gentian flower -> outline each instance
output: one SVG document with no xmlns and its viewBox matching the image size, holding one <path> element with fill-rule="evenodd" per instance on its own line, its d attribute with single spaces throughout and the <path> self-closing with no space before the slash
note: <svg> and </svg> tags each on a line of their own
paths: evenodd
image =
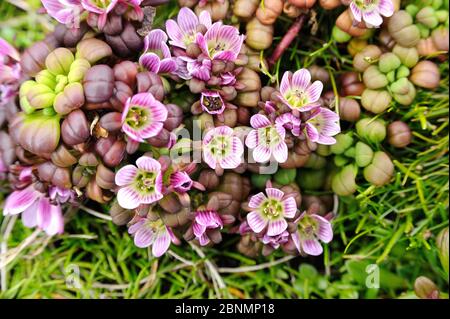
<svg viewBox="0 0 450 319">
<path fill-rule="evenodd" d="M 17 94 L 19 87 L 19 82 L 22 76 L 21 67 L 19 62 L 20 60 L 20 55 L 18 51 L 7 42 L 4 39 L 0 38 L 0 106 L 4 105 L 13 99 Z"/>
<path fill-rule="evenodd" d="M 101 29 L 105 26 L 107 18 L 108 13 L 110 13 L 119 2 L 119 0 L 81 0 L 81 3 L 84 9 L 90 12 L 95 13 L 99 15 L 98 26 Z"/>
<path fill-rule="evenodd" d="M 153 256 L 158 257 L 162 256 L 168 249 L 172 241 L 177 244 L 178 240 L 174 235 L 171 229 L 164 224 L 161 219 L 157 219 L 155 222 L 147 218 L 140 218 L 136 223 L 130 226 L 128 230 L 129 234 L 134 235 L 134 242 L 136 246 L 140 248 L 144 248 L 152 246 L 152 252 Z"/>
<path fill-rule="evenodd" d="M 170 185 L 173 190 L 178 193 L 182 194 L 187 192 L 192 189 L 192 187 L 196 188 L 200 190 L 204 190 L 204 186 L 197 182 L 192 180 L 188 173 L 185 171 L 179 171 L 172 173 L 170 176 Z"/>
<path fill-rule="evenodd" d="M 136 160 L 137 167 L 133 165 L 127 165 L 118 170 L 115 176 L 115 182 L 120 188 L 117 194 L 117 199 L 120 206 L 126 209 L 134 209 L 143 204 L 151 204 L 163 198 L 162 191 L 163 184 L 160 163 L 154 159 L 147 156 L 143 156 Z"/>
<path fill-rule="evenodd" d="M 81 5 L 82 0 L 41 0 L 41 1 L 47 12 L 50 16 L 62 24 L 75 26 L 76 19 L 78 19 L 81 14 L 83 10 L 82 3 Z"/>
<path fill-rule="evenodd" d="M 74 199 L 75 198 L 75 194 L 73 190 L 69 189 L 67 189 L 55 186 L 51 186 L 49 189 L 49 197 L 52 201 L 56 201 L 59 203 L 65 203 L 70 201 Z"/>
<path fill-rule="evenodd" d="M 36 226 L 44 231 L 50 236 L 63 233 L 64 229 L 64 224 L 63 217 L 60 205 L 51 203 L 49 198 L 45 196 L 45 194 L 36 190 L 33 185 L 30 185 L 23 189 L 12 192 L 5 201 L 5 205 L 3 211 L 4 215 L 14 215 L 22 213 L 22 221 L 25 226 L 31 228 Z"/>
<path fill-rule="evenodd" d="M 298 222 L 298 231 L 291 234 L 292 239 L 296 247 L 300 253 L 303 252 L 309 255 L 317 256 L 324 252 L 319 240 L 325 243 L 329 243 L 333 239 L 333 234 L 331 224 L 328 220 L 323 217 L 316 214 L 308 214 L 305 212 L 294 222 Z"/>
<path fill-rule="evenodd" d="M 219 167 L 223 169 L 232 169 L 240 165 L 242 155 L 244 151 L 244 148 L 240 139 L 233 135 L 233 129 L 227 126 L 220 126 L 208 131 L 204 137 L 203 142 L 203 160 L 213 169 Z"/>
<path fill-rule="evenodd" d="M 200 23 L 208 29 L 212 26 L 211 17 L 208 11 L 202 11 L 199 17 L 189 8 L 184 7 L 180 9 L 177 18 L 177 22 L 171 19 L 166 22 L 166 30 L 168 35 L 171 40 L 169 43 L 174 46 L 181 48 L 186 49 L 188 45 L 195 42 L 198 31 L 197 27 Z"/>
<path fill-rule="evenodd" d="M 268 245 L 274 249 L 278 249 L 281 245 L 286 243 L 289 239 L 289 232 L 285 229 L 283 232 L 279 234 L 274 236 L 270 236 L 266 234 L 261 238 L 261 242 L 266 245 Z"/>
<path fill-rule="evenodd" d="M 283 163 L 287 160 L 288 154 L 288 149 L 285 140 L 285 135 L 286 133 L 282 123 L 277 123 L 273 124 L 267 117 L 261 114 L 256 114 L 251 117 L 250 122 L 251 126 L 254 128 L 248 135 L 245 142 L 248 148 L 253 149 L 253 157 L 257 163 L 262 163 L 268 161 L 272 155 L 278 163 Z"/>
<path fill-rule="evenodd" d="M 312 113 L 308 120 L 305 123 L 305 132 L 307 136 L 312 142 L 316 142 L 320 144 L 331 145 L 336 143 L 336 140 L 332 137 L 340 132 L 339 117 L 336 113 L 326 108 L 319 107 L 311 112 Z"/>
<path fill-rule="evenodd" d="M 289 112 L 281 115 L 276 118 L 275 123 L 279 125 L 282 125 L 286 130 L 291 131 L 291 133 L 295 136 L 299 136 L 300 132 L 301 120 L 293 114 Z"/>
<path fill-rule="evenodd" d="M 266 188 L 267 197 L 261 192 L 251 197 L 248 205 L 252 210 L 247 216 L 247 222 L 250 228 L 256 233 L 260 233 L 267 227 L 266 235 L 271 236 L 276 236 L 281 234 L 286 230 L 288 225 L 286 219 L 287 218 L 292 218 L 295 216 L 297 209 L 297 205 L 294 197 L 285 197 L 283 192 L 281 190 L 274 188 Z"/>
<path fill-rule="evenodd" d="M 166 43 L 168 39 L 167 35 L 160 29 L 156 29 L 149 32 L 149 34 L 145 37 L 144 42 L 144 54 L 139 58 L 139 63 L 149 71 L 155 73 L 169 73 L 174 72 L 177 68 L 177 62 L 171 56 L 170 50 Z"/>
<path fill-rule="evenodd" d="M 279 97 L 281 101 L 293 110 L 297 110 L 301 112 L 308 111 L 319 106 L 318 102 L 323 88 L 322 82 L 316 81 L 311 84 L 311 73 L 306 69 L 300 69 L 293 74 L 289 71 L 284 73 L 280 86 L 280 93 Z"/>
<path fill-rule="evenodd" d="M 210 241 L 209 237 L 206 235 L 207 230 L 220 228 L 222 230 L 224 223 L 221 218 L 219 214 L 215 211 L 211 210 L 201 210 L 196 212 L 195 213 L 195 217 L 194 221 L 192 225 L 194 234 L 201 246 L 207 245 Z"/>
<path fill-rule="evenodd" d="M 383 19 L 381 16 L 389 17 L 393 15 L 394 11 L 394 6 L 391 0 L 355 0 L 350 3 L 350 8 L 354 19 L 358 22 L 364 21 L 367 27 L 379 27 L 383 23 Z"/>
<path fill-rule="evenodd" d="M 207 90 L 202 92 L 200 100 L 200 104 L 201 104 L 203 110 L 210 114 L 214 115 L 215 114 L 222 114 L 225 109 L 225 104 L 219 92 Z"/>
<path fill-rule="evenodd" d="M 212 65 L 211 60 L 207 59 L 193 59 L 186 56 L 180 56 L 176 58 L 177 68 L 174 73 L 184 80 L 188 80 L 194 77 L 202 81 L 208 81 L 211 76 L 211 69 Z"/>
<path fill-rule="evenodd" d="M 235 61 L 240 52 L 245 36 L 239 34 L 239 30 L 233 26 L 224 25 L 220 22 L 216 22 L 207 30 L 205 34 L 197 33 L 196 42 L 204 54 L 213 60 Z"/>
<path fill-rule="evenodd" d="M 122 130 L 132 139 L 139 142 L 143 142 L 145 139 L 156 136 L 163 128 L 164 122 L 167 118 L 168 114 L 167 108 L 162 103 L 155 99 L 151 93 L 140 93 L 129 98 L 126 102 L 122 115 Z"/>
</svg>

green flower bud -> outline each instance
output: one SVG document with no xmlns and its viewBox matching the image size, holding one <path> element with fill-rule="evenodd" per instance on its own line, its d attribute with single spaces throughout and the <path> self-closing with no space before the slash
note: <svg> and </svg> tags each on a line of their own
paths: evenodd
<svg viewBox="0 0 450 319">
<path fill-rule="evenodd" d="M 382 142 L 386 136 L 386 127 L 383 121 L 379 119 L 366 118 L 359 120 L 356 124 L 356 130 L 358 135 L 362 138 L 369 142 L 377 144 Z"/>
<path fill-rule="evenodd" d="M 344 43 L 350 41 L 352 37 L 351 35 L 345 32 L 339 28 L 335 25 L 332 30 L 332 38 L 338 43 Z"/>
<path fill-rule="evenodd" d="M 296 176 L 296 172 L 297 172 L 295 168 L 289 169 L 285 169 L 281 168 L 274 174 L 274 178 L 275 182 L 284 186 L 294 182 Z"/>
<path fill-rule="evenodd" d="M 353 145 L 353 138 L 351 132 L 347 133 L 339 133 L 339 134 L 335 136 L 336 142 L 336 143 L 330 146 L 330 149 L 333 154 L 339 155 L 344 153 L 347 149 Z"/>
<path fill-rule="evenodd" d="M 362 142 L 357 142 L 355 149 L 355 154 L 356 152 L 355 158 L 356 164 L 360 167 L 365 167 L 371 163 L 373 158 L 374 153 L 373 152 L 371 148 L 366 144 Z"/>
<path fill-rule="evenodd" d="M 403 47 L 397 44 L 398 45 L 395 45 L 393 49 L 393 53 L 395 53 L 400 60 L 402 64 L 409 68 L 411 68 L 415 66 L 419 60 L 419 55 L 417 49 L 414 47 L 411 48 Z"/>
<path fill-rule="evenodd" d="M 406 78 L 402 78 L 391 84 L 390 88 L 393 94 L 393 96 L 395 100 L 396 101 L 402 105 L 409 105 L 414 101 L 416 94 L 416 90 L 413 84 Z"/>
<path fill-rule="evenodd" d="M 448 277 L 449 271 L 449 228 L 448 226 L 442 230 L 438 235 L 436 239 L 436 244 L 439 250 L 439 255 L 441 262 L 442 266 Z"/>
<path fill-rule="evenodd" d="M 334 158 L 334 162 L 336 166 L 341 167 L 342 167 L 348 164 L 349 160 L 350 159 L 342 155 L 336 155 Z"/>
<path fill-rule="evenodd" d="M 56 81 L 57 83 L 54 90 L 54 93 L 57 94 L 63 91 L 67 84 L 68 84 L 68 80 L 67 76 L 63 75 L 57 75 L 56 77 Z"/>
<path fill-rule="evenodd" d="M 45 61 L 46 68 L 52 73 L 56 75 L 60 74 L 65 75 L 70 71 L 70 67 L 74 60 L 74 56 L 70 50 L 65 48 L 57 48 L 48 55 Z"/>
<path fill-rule="evenodd" d="M 440 293 L 438 288 L 435 283 L 428 278 L 424 276 L 420 276 L 415 280 L 414 287 L 415 294 L 420 298 L 423 299 L 439 299 L 439 297 Z"/>
<path fill-rule="evenodd" d="M 76 58 L 79 59 L 84 59 L 88 61 L 92 65 L 104 58 L 112 55 L 112 50 L 110 46 L 106 43 L 98 39 L 94 38 L 90 38 L 82 41 L 77 45 Z"/>
<path fill-rule="evenodd" d="M 430 29 L 429 29 L 425 26 L 422 24 L 416 24 L 420 32 L 420 37 L 423 39 L 427 38 L 430 34 Z"/>
<path fill-rule="evenodd" d="M 271 175 L 267 174 L 252 174 L 251 177 L 251 182 L 254 187 L 258 189 L 264 189 L 266 185 L 266 182 L 271 179 Z"/>
<path fill-rule="evenodd" d="M 351 147 L 347 149 L 344 153 L 345 156 L 350 158 L 354 158 L 356 154 L 356 152 L 355 147 Z"/>
<path fill-rule="evenodd" d="M 388 85 L 388 81 L 387 76 L 380 72 L 380 71 L 377 66 L 371 65 L 373 66 L 370 66 L 364 71 L 363 76 L 363 81 L 367 88 L 372 89 L 377 89 L 382 88 Z"/>
<path fill-rule="evenodd" d="M 394 71 L 390 71 L 390 72 L 386 74 L 387 80 L 391 83 L 395 81 L 396 77 L 396 72 Z"/>
<path fill-rule="evenodd" d="M 375 90 L 365 89 L 361 97 L 361 103 L 364 108 L 369 111 L 376 114 L 383 112 L 388 108 L 392 100 L 391 95 L 387 91 L 383 90 Z"/>
<path fill-rule="evenodd" d="M 392 17 L 389 19 L 388 26 L 388 30 L 391 35 L 397 43 L 405 47 L 413 47 L 419 42 L 420 38 L 420 32 L 417 26 L 413 24 L 413 20 L 410 14 L 403 10 L 401 10 L 394 13 Z"/>
<path fill-rule="evenodd" d="M 379 151 L 374 153 L 372 163 L 365 167 L 363 173 L 366 180 L 371 183 L 377 186 L 381 186 L 387 184 L 393 176 L 394 170 L 394 166 L 388 155 L 384 152 Z"/>
<path fill-rule="evenodd" d="M 43 70 L 38 73 L 37 73 L 35 77 L 35 81 L 40 84 L 46 85 L 48 87 L 53 90 L 55 88 L 56 82 L 55 76 L 49 71 L 47 70 Z"/>
<path fill-rule="evenodd" d="M 329 145 L 319 144 L 318 143 L 317 148 L 315 152 L 319 155 L 325 157 L 330 155 L 331 154 L 331 150 Z"/>
<path fill-rule="evenodd" d="M 54 108 L 56 112 L 62 115 L 65 115 L 76 109 L 80 108 L 85 102 L 83 90 L 83 86 L 79 83 L 71 83 L 65 87 L 63 92 L 59 93 L 56 97 L 54 103 Z"/>
<path fill-rule="evenodd" d="M 376 62 L 380 56 L 381 56 L 382 52 L 377 46 L 373 45 L 368 45 L 368 46 L 354 56 L 353 63 L 354 68 L 358 71 L 363 72 L 372 64 Z"/>
<path fill-rule="evenodd" d="M 68 74 L 68 79 L 69 83 L 77 82 L 81 82 L 83 79 L 86 72 L 91 66 L 89 62 L 87 60 L 83 59 L 76 59 L 71 65 L 70 70 Z"/>
<path fill-rule="evenodd" d="M 403 65 L 397 69 L 396 76 L 397 79 L 403 78 L 407 78 L 410 74 L 410 72 L 409 68 Z"/>
<path fill-rule="evenodd" d="M 28 91 L 29 93 L 30 88 L 37 84 L 35 83 L 37 82 L 30 80 L 23 82 L 22 84 L 19 91 L 20 105 L 23 111 L 28 114 L 34 112 L 35 109 L 29 104 L 27 97 Z"/>
<path fill-rule="evenodd" d="M 379 61 L 379 70 L 384 73 L 387 73 L 398 68 L 401 64 L 399 57 L 395 54 L 391 52 L 390 52 L 382 54 Z"/>
<path fill-rule="evenodd" d="M 324 168 L 326 165 L 326 161 L 325 157 L 320 156 L 313 152 L 314 153 L 311 153 L 307 161 L 304 166 L 305 167 L 307 168 L 318 169 Z"/>
<path fill-rule="evenodd" d="M 432 0 L 431 3 L 432 8 L 436 10 L 440 9 L 443 5 L 444 3 L 447 7 L 448 5 L 448 1 L 440 0 Z M 448 7 L 447 8 L 448 10 Z"/>
<path fill-rule="evenodd" d="M 301 169 L 300 169 L 298 171 L 297 178 L 297 182 L 301 189 L 310 190 L 319 190 L 323 188 L 324 183 L 327 176 L 327 172 L 324 170 Z"/>
<path fill-rule="evenodd" d="M 355 182 L 357 171 L 353 165 L 346 165 L 343 169 L 333 176 L 331 185 L 332 189 L 337 195 L 342 196 L 347 196 L 353 194 L 356 190 L 357 186 L 356 185 L 356 180 Z"/>
<path fill-rule="evenodd" d="M 31 107 L 35 109 L 41 109 L 45 108 L 52 107 L 55 96 L 54 92 L 46 85 L 36 83 L 36 84 L 29 88 L 26 95 L 28 101 Z"/>
<path fill-rule="evenodd" d="M 410 4 L 406 6 L 405 10 L 413 17 L 415 17 L 415 16 L 419 11 L 420 10 L 419 7 L 413 4 Z"/>
<path fill-rule="evenodd" d="M 449 17 L 449 12 L 446 10 L 439 10 L 435 12 L 437 18 L 440 23 L 445 23 Z"/>
<path fill-rule="evenodd" d="M 431 7 L 424 7 L 417 13 L 415 17 L 418 22 L 424 25 L 429 29 L 433 29 L 437 26 L 439 22 L 434 9 Z"/>
</svg>

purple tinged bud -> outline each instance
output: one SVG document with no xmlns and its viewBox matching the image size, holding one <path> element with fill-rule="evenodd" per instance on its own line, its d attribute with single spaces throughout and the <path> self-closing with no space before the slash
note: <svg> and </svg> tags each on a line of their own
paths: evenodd
<svg viewBox="0 0 450 319">
<path fill-rule="evenodd" d="M 54 101 L 54 108 L 56 112 L 62 115 L 65 115 L 76 109 L 80 108 L 85 102 L 83 90 L 83 86 L 79 83 L 71 83 L 65 87 L 63 92 L 59 93 L 56 97 Z"/>
<path fill-rule="evenodd" d="M 72 187 L 70 171 L 66 168 L 57 167 L 57 166 L 50 162 L 46 162 L 41 164 L 37 167 L 38 173 L 40 180 L 50 183 L 55 186 L 63 188 L 70 188 Z"/>
<path fill-rule="evenodd" d="M 109 100 L 113 94 L 114 86 L 114 75 L 113 71 L 109 66 L 105 65 L 96 65 L 89 69 L 86 73 L 83 82 L 83 87 L 87 102 L 92 103 L 100 103 L 105 102 Z"/>
<path fill-rule="evenodd" d="M 182 109 L 178 106 L 174 104 L 168 104 L 166 106 L 168 113 L 167 119 L 164 123 L 164 128 L 168 130 L 168 131 L 172 131 L 173 130 L 179 126 L 183 120 L 183 113 Z"/>
<path fill-rule="evenodd" d="M 54 151 L 51 155 L 51 159 L 54 164 L 60 167 L 70 167 L 75 164 L 77 163 L 77 159 L 64 145 L 60 145 L 56 151 Z"/>
<path fill-rule="evenodd" d="M 30 47 L 22 54 L 20 62 L 22 70 L 29 76 L 34 76 L 40 71 L 45 68 L 45 59 L 54 48 L 54 45 L 45 41 L 39 41 Z"/>
<path fill-rule="evenodd" d="M 48 55 L 45 61 L 46 68 L 55 75 L 66 75 L 69 73 L 71 64 L 73 63 L 75 58 L 70 50 L 66 48 L 57 48 Z"/>
<path fill-rule="evenodd" d="M 69 145 L 76 145 L 84 142 L 90 137 L 90 132 L 89 123 L 83 111 L 79 110 L 75 110 L 68 115 L 64 120 L 61 126 L 61 132 L 62 138 L 65 143 Z"/>
<path fill-rule="evenodd" d="M 95 38 L 92 38 L 81 41 L 77 46 L 76 58 L 80 58 L 85 59 L 92 65 L 103 59 L 112 55 L 112 51 L 110 46 L 106 43 L 102 41 Z"/>
<path fill-rule="evenodd" d="M 113 132 L 121 130 L 122 126 L 122 114 L 118 112 L 110 112 L 108 113 L 107 113 L 101 117 L 99 122 L 100 126 L 109 132 Z"/>
</svg>

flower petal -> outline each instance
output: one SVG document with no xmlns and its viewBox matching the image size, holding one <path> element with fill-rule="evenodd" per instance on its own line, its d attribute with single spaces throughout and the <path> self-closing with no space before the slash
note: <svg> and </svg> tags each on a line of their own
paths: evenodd
<svg viewBox="0 0 450 319">
<path fill-rule="evenodd" d="M 206 230 L 206 226 L 204 225 L 199 224 L 196 220 L 192 225 L 192 229 L 195 236 L 198 237 L 202 236 L 205 232 Z"/>
<path fill-rule="evenodd" d="M 49 213 L 50 217 L 48 224 L 43 228 L 47 235 L 52 236 L 58 234 L 62 234 L 64 231 L 64 220 L 60 205 L 55 205 L 51 204 Z"/>
<path fill-rule="evenodd" d="M 264 145 L 258 145 L 253 151 L 253 157 L 255 161 L 259 163 L 263 163 L 269 160 L 271 155 L 271 151 L 270 148 Z"/>
<path fill-rule="evenodd" d="M 205 10 L 203 10 L 199 15 L 199 23 L 202 24 L 208 29 L 211 27 L 212 23 L 211 15 L 210 15 L 209 11 Z"/>
<path fill-rule="evenodd" d="M 284 194 L 284 192 L 276 188 L 266 188 L 266 193 L 268 198 L 270 198 L 280 200 L 283 198 Z"/>
<path fill-rule="evenodd" d="M 255 128 L 255 130 L 251 130 L 249 134 L 247 136 L 245 142 L 246 146 L 251 149 L 255 148 L 258 144 L 258 132 Z"/>
<path fill-rule="evenodd" d="M 287 161 L 288 155 L 288 149 L 286 144 L 284 141 L 280 141 L 273 150 L 273 155 L 276 161 L 280 163 L 283 163 Z"/>
<path fill-rule="evenodd" d="M 280 234 L 287 229 L 287 225 L 288 227 L 286 220 L 283 218 L 279 218 L 281 219 L 274 220 L 270 220 L 268 224 L 267 235 L 270 236 L 276 236 Z"/>
<path fill-rule="evenodd" d="M 380 26 L 382 24 L 383 20 L 379 13 L 375 10 L 371 11 L 365 11 L 362 13 L 364 21 L 369 24 L 376 27 Z"/>
<path fill-rule="evenodd" d="M 146 68 L 149 71 L 153 73 L 158 73 L 160 69 L 161 61 L 159 57 L 159 56 L 152 52 L 150 52 L 142 55 L 139 60 L 139 64 Z"/>
<path fill-rule="evenodd" d="M 119 190 L 117 194 L 117 199 L 120 206 L 126 209 L 133 209 L 137 208 L 140 204 L 140 197 L 138 192 L 133 188 L 129 186 L 127 186 L 120 189 Z"/>
<path fill-rule="evenodd" d="M 35 190 L 32 185 L 31 185 L 24 189 L 19 191 L 15 191 L 10 194 L 6 200 L 5 205 L 3 211 L 4 215 L 14 215 L 20 213 L 24 211 L 34 203 L 42 194 Z"/>
<path fill-rule="evenodd" d="M 145 220 L 142 226 L 137 230 L 134 236 L 134 242 L 137 247 L 141 248 L 145 248 L 150 246 L 155 240 L 155 234 L 151 227 L 147 226 Z"/>
<path fill-rule="evenodd" d="M 303 91 L 305 91 L 311 81 L 311 75 L 308 69 L 300 69 L 293 74 L 292 81 L 292 88 L 297 89 Z"/>
<path fill-rule="evenodd" d="M 263 217 L 260 212 L 256 211 L 252 211 L 247 215 L 246 219 L 249 226 L 255 233 L 259 233 L 260 232 L 265 228 L 268 223 L 268 220 Z"/>
<path fill-rule="evenodd" d="M 152 253 L 155 257 L 159 257 L 163 255 L 168 249 L 170 245 L 171 241 L 170 235 L 166 228 L 163 230 L 159 231 L 156 235 L 156 239 L 153 244 L 152 247 Z"/>
<path fill-rule="evenodd" d="M 297 205 L 295 200 L 293 197 L 289 197 L 283 200 L 283 202 L 284 216 L 287 218 L 293 218 L 295 215 L 297 211 Z"/>
<path fill-rule="evenodd" d="M 263 192 L 261 192 L 257 194 L 252 196 L 249 201 L 248 206 L 255 209 L 260 207 L 260 206 L 267 198 Z"/>
<path fill-rule="evenodd" d="M 22 216 L 22 221 L 25 227 L 32 228 L 36 226 L 37 226 L 37 211 L 39 203 L 39 201 L 34 201 L 34 203 L 30 206 L 22 213 L 21 218 Z"/>
<path fill-rule="evenodd" d="M 280 93 L 283 95 L 289 91 L 291 87 L 292 73 L 293 72 L 287 71 L 286 71 L 283 76 L 280 85 Z"/>
<path fill-rule="evenodd" d="M 252 116 L 250 120 L 250 123 L 253 128 L 263 128 L 271 125 L 271 123 L 269 119 L 265 116 L 261 114 L 256 114 Z"/>
<path fill-rule="evenodd" d="M 322 82 L 318 81 L 315 81 L 314 83 L 307 88 L 306 92 L 308 95 L 308 99 L 310 103 L 312 103 L 317 102 L 320 98 L 323 89 L 323 85 Z"/>
<path fill-rule="evenodd" d="M 168 35 L 171 40 L 169 43 L 175 46 L 185 49 L 187 47 L 186 46 L 183 40 L 183 35 L 181 30 L 177 23 L 173 20 L 171 19 L 166 21 L 166 30 Z"/>
<path fill-rule="evenodd" d="M 161 164 L 156 160 L 150 157 L 146 156 L 143 156 L 138 159 L 137 158 L 136 164 L 138 168 L 148 172 L 159 172 L 161 169 Z"/>
<path fill-rule="evenodd" d="M 317 256 L 323 253 L 323 249 L 320 243 L 317 239 L 301 239 L 300 237 L 301 245 L 302 249 L 306 254 L 314 256 Z"/>
<path fill-rule="evenodd" d="M 319 225 L 319 228 L 317 233 L 317 237 L 322 241 L 325 243 L 329 243 L 333 238 L 333 233 L 331 224 L 328 220 L 321 216 L 315 214 L 310 217 L 318 221 Z"/>
<path fill-rule="evenodd" d="M 353 16 L 356 21 L 361 22 L 362 17 L 362 13 L 361 11 L 356 4 L 352 1 L 350 4 L 350 9 Z"/>
<path fill-rule="evenodd" d="M 123 186 L 131 184 L 136 176 L 137 172 L 137 168 L 133 165 L 127 165 L 123 167 L 116 173 L 115 178 L 115 184 L 119 186 Z"/>
<path fill-rule="evenodd" d="M 381 15 L 388 17 L 392 16 L 394 12 L 394 6 L 392 0 L 380 0 L 379 4 L 378 5 L 378 9 Z"/>
</svg>

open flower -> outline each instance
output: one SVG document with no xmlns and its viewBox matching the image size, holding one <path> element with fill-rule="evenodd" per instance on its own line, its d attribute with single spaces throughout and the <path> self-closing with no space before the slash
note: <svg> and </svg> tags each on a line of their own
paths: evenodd
<svg viewBox="0 0 450 319">
<path fill-rule="evenodd" d="M 83 9 L 81 5 L 82 0 L 41 0 L 41 1 L 47 12 L 50 16 L 62 24 L 75 26 L 76 19 L 79 19 Z"/>
<path fill-rule="evenodd" d="M 217 166 L 223 169 L 232 169 L 240 165 L 242 155 L 244 151 L 244 148 L 240 139 L 233 135 L 233 129 L 227 126 L 221 126 L 210 130 L 206 134 L 203 140 L 203 160 L 214 170 Z"/>
<path fill-rule="evenodd" d="M 133 165 L 126 165 L 119 170 L 115 176 L 115 182 L 120 188 L 117 194 L 117 199 L 120 206 L 126 209 L 134 209 L 143 204 L 150 204 L 159 200 L 163 197 L 162 192 L 163 183 L 160 163 L 154 159 L 147 156 L 143 156 L 136 160 L 137 167 Z"/>
<path fill-rule="evenodd" d="M 273 236 L 270 236 L 266 234 L 261 238 L 261 242 L 266 245 L 268 245 L 274 249 L 278 249 L 281 245 L 286 243 L 289 239 L 289 232 L 286 230 L 281 233 L 277 235 Z"/>
<path fill-rule="evenodd" d="M 185 171 L 179 171 L 172 173 L 170 176 L 170 185 L 173 190 L 178 193 L 182 194 L 188 192 L 192 187 L 196 188 L 200 190 L 204 190 L 205 189 L 203 185 L 197 182 L 192 180 L 188 173 Z"/>
<path fill-rule="evenodd" d="M 319 240 L 325 243 L 329 243 L 333 239 L 333 234 L 331 224 L 328 220 L 323 217 L 316 214 L 308 214 L 305 212 L 294 222 L 298 222 L 298 231 L 291 234 L 294 243 L 299 252 L 303 252 L 309 255 L 317 256 L 324 252 Z"/>
<path fill-rule="evenodd" d="M 197 34 L 196 42 L 204 54 L 212 60 L 216 60 L 235 61 L 241 49 L 245 36 L 239 34 L 239 30 L 233 26 L 224 25 L 220 22 L 215 22 L 207 31 L 204 35 L 200 33 Z"/>
<path fill-rule="evenodd" d="M 12 46 L 7 42 L 4 39 L 0 38 L 0 106 L 4 105 L 13 99 L 17 94 L 19 87 L 19 82 L 22 76 L 21 67 L 19 62 L 20 60 L 20 55 L 18 51 Z"/>
<path fill-rule="evenodd" d="M 322 82 L 316 81 L 311 84 L 311 73 L 306 69 L 300 69 L 293 74 L 289 71 L 284 73 L 280 86 L 280 98 L 283 103 L 293 110 L 297 110 L 301 112 L 308 111 L 320 105 L 318 102 L 323 88 Z"/>
<path fill-rule="evenodd" d="M 130 226 L 128 230 L 129 234 L 134 235 L 134 242 L 136 246 L 140 248 L 144 248 L 152 246 L 152 253 L 155 257 L 159 257 L 163 255 L 168 249 L 172 241 L 177 244 L 178 240 L 174 235 L 171 229 L 164 224 L 160 218 L 154 221 L 147 218 L 140 218 L 136 223 Z"/>
<path fill-rule="evenodd" d="M 118 0 L 81 0 L 81 5 L 82 3 L 83 8 L 90 12 L 95 13 L 99 15 L 99 19 L 98 26 L 101 30 L 103 28 L 106 23 L 108 12 L 109 14 L 120 1 Z"/>
<path fill-rule="evenodd" d="M 211 60 L 207 59 L 193 59 L 186 56 L 180 56 L 176 58 L 177 68 L 174 73 L 184 80 L 188 80 L 194 77 L 202 81 L 208 81 L 211 77 L 211 69 L 212 65 Z"/>
<path fill-rule="evenodd" d="M 181 48 L 186 49 L 188 45 L 195 42 L 198 31 L 198 25 L 201 24 L 208 29 L 212 26 L 211 17 L 208 11 L 202 11 L 198 17 L 192 10 L 186 7 L 184 7 L 179 10 L 176 23 L 173 19 L 166 21 L 166 27 L 167 33 L 170 39 L 169 43 L 177 47 Z"/>
<path fill-rule="evenodd" d="M 361 22 L 363 20 L 366 24 L 367 27 L 379 27 L 383 23 L 383 19 L 381 16 L 389 17 L 393 15 L 394 11 L 394 6 L 391 0 L 355 0 L 350 3 L 350 8 L 354 18 L 357 22 Z"/>
<path fill-rule="evenodd" d="M 216 211 L 210 210 L 201 210 L 196 212 L 195 213 L 195 217 L 194 221 L 192 225 L 194 235 L 202 246 L 207 245 L 210 241 L 209 237 L 206 235 L 207 230 L 215 229 L 219 228 L 222 229 L 224 224 L 220 216 Z"/>
<path fill-rule="evenodd" d="M 145 139 L 156 136 L 162 129 L 165 121 L 166 121 L 168 114 L 167 108 L 162 103 L 155 99 L 151 93 L 141 93 L 135 95 L 127 100 L 122 115 L 122 130 L 132 139 L 139 142 L 143 142 Z"/>
<path fill-rule="evenodd" d="M 42 193 L 36 190 L 33 185 L 30 185 L 22 190 L 18 190 L 11 193 L 6 200 L 3 211 L 4 215 L 14 215 L 22 213 L 22 220 L 24 225 L 31 228 L 36 226 L 44 231 L 50 236 L 63 233 L 64 229 L 64 223 L 61 208 L 59 204 L 52 204 L 49 198 Z"/>
<path fill-rule="evenodd" d="M 331 145 L 336 143 L 336 140 L 332 137 L 340 132 L 339 117 L 336 113 L 326 108 L 321 108 L 321 107 L 312 111 L 310 118 L 306 122 L 305 127 L 305 131 L 307 136 L 312 142 L 316 142 L 320 144 Z"/>
<path fill-rule="evenodd" d="M 174 72 L 177 68 L 177 62 L 171 56 L 170 50 L 166 43 L 168 39 L 167 35 L 160 29 L 156 29 L 149 32 L 149 34 L 145 37 L 144 42 L 144 54 L 139 58 L 139 63 L 149 71 L 155 73 L 169 73 Z"/>
<path fill-rule="evenodd" d="M 291 133 L 295 136 L 299 136 L 300 134 L 300 130 L 301 120 L 293 114 L 289 112 L 281 115 L 276 118 L 275 123 L 279 125 L 282 125 L 286 130 L 291 131 Z"/>
<path fill-rule="evenodd" d="M 201 105 L 203 110 L 210 114 L 222 114 L 225 109 L 225 104 L 219 92 L 207 90 L 202 92 L 200 102 Z"/>
<path fill-rule="evenodd" d="M 275 188 L 266 188 L 267 197 L 261 192 L 251 197 L 248 205 L 252 210 L 247 216 L 247 221 L 250 228 L 256 233 L 260 233 L 267 228 L 266 235 L 269 236 L 276 236 L 282 234 L 287 228 L 287 223 L 286 218 L 292 218 L 295 216 L 297 209 L 297 205 L 294 197 L 284 197 L 284 192 Z"/>
<path fill-rule="evenodd" d="M 282 123 L 277 123 L 273 124 L 267 117 L 261 114 L 251 116 L 250 123 L 254 130 L 250 131 L 246 139 L 245 144 L 251 149 L 253 149 L 253 157 L 257 163 L 262 163 L 268 161 L 272 155 L 278 163 L 283 163 L 287 160 L 288 154 L 288 149 L 285 140 L 285 135 L 286 133 Z"/>
</svg>

